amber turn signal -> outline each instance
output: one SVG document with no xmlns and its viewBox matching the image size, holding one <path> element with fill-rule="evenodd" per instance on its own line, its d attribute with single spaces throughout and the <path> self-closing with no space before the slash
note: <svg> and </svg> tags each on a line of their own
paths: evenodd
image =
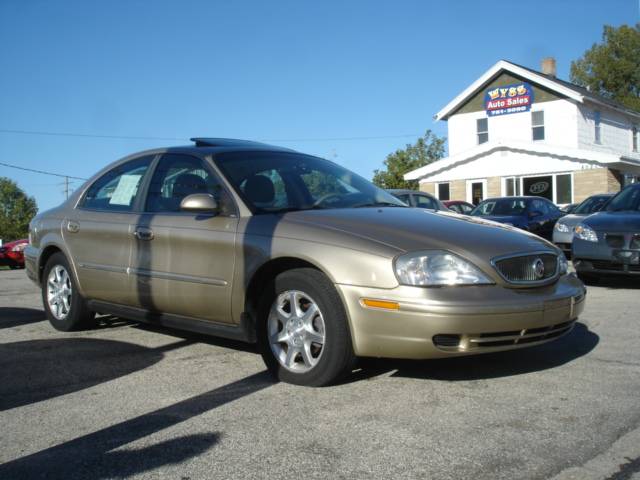
<svg viewBox="0 0 640 480">
<path fill-rule="evenodd" d="M 390 310 L 399 310 L 399 304 L 396 302 L 372 299 L 368 299 L 364 298 L 366 299 L 362 299 L 362 305 L 372 308 L 378 308 Z"/>
</svg>

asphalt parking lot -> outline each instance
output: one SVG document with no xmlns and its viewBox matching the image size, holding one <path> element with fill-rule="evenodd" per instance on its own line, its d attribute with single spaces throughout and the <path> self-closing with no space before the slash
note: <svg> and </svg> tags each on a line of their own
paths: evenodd
<svg viewBox="0 0 640 480">
<path fill-rule="evenodd" d="M 156 478 L 184 480 L 218 478 L 336 478 L 527 479 L 538 478 L 623 480 L 640 478 L 640 284 L 622 280 L 589 287 L 587 308 L 573 332 L 554 343 L 513 352 L 447 360 L 412 362 L 367 359 L 343 384 L 319 390 L 273 382 L 266 372 L 261 359 L 252 346 L 147 326 L 107 317 L 98 329 L 70 334 L 57 333 L 45 322 L 38 291 L 21 270 L 0 272 L 0 479 L 48 478 L 61 479 Z"/>
</svg>

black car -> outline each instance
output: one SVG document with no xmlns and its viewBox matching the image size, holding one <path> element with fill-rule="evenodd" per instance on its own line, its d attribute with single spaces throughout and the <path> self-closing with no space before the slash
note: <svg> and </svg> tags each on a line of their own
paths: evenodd
<svg viewBox="0 0 640 480">
<path fill-rule="evenodd" d="M 557 220 L 565 214 L 557 206 L 545 198 L 532 196 L 525 196 L 521 197 L 512 197 L 492 198 L 484 200 L 471 212 L 471 216 L 478 216 L 502 223 L 510 225 L 529 231 L 549 240 L 551 240 L 554 226 Z"/>
<path fill-rule="evenodd" d="M 633 184 L 626 187 L 613 197 L 601 211 L 587 217 L 575 227 L 572 248 L 574 263 L 577 273 L 585 279 L 591 279 L 597 275 L 610 273 L 632 275 L 640 275 L 640 184 Z"/>
</svg>

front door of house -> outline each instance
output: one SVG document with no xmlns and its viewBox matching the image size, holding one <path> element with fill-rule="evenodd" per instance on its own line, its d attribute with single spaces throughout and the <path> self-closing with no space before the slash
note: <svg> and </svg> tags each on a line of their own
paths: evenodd
<svg viewBox="0 0 640 480">
<path fill-rule="evenodd" d="M 473 205 L 477 205 L 484 200 L 486 192 L 486 180 L 476 180 L 472 181 L 467 181 L 467 201 L 473 204 Z"/>
</svg>

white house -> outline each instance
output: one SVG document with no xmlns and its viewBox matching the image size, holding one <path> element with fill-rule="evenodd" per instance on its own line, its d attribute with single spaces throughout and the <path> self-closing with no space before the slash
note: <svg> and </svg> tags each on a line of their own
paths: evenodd
<svg viewBox="0 0 640 480">
<path fill-rule="evenodd" d="M 546 197 L 558 204 L 577 203 L 592 194 L 617 191 L 627 183 L 636 181 L 640 175 L 640 113 L 568 82 L 556 78 L 555 59 L 550 58 L 543 60 L 541 73 L 503 60 L 499 61 L 436 114 L 434 119 L 448 121 L 449 156 L 406 174 L 405 180 L 419 180 L 420 189 L 433 194 L 442 200 L 465 200 L 476 204 L 488 197 L 515 195 L 537 195 Z"/>
</svg>

